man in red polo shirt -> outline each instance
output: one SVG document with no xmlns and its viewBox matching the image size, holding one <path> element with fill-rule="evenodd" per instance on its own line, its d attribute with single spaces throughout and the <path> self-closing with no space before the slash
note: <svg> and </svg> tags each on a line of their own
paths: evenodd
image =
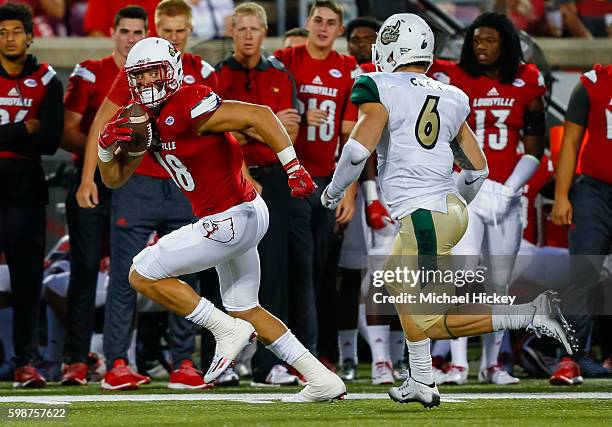
<svg viewBox="0 0 612 427">
<path fill-rule="evenodd" d="M 129 6 L 119 10 L 116 15 L 112 35 L 114 49 L 110 56 L 97 60 L 88 60 L 76 65 L 70 77 L 65 97 L 64 132 L 61 147 L 73 154 L 78 169 L 73 178 L 66 200 L 66 214 L 70 232 L 71 262 L 70 284 L 67 296 L 67 313 L 65 355 L 67 359 L 62 378 L 62 385 L 83 385 L 87 383 L 88 366 L 87 361 L 93 329 L 95 295 L 100 261 L 103 256 L 102 244 L 108 240 L 110 228 L 110 207 L 111 191 L 102 185 L 99 174 L 95 174 L 95 181 L 100 189 L 98 204 L 94 209 L 79 208 L 76 198 L 76 192 L 81 180 L 81 170 L 87 134 L 96 113 L 114 79 L 123 67 L 129 51 L 134 44 L 146 36 L 147 12 L 139 6 Z"/>
<path fill-rule="evenodd" d="M 161 236 L 192 222 L 193 216 L 190 204 L 165 171 L 153 157 L 146 155 L 143 159 L 129 183 L 113 192 L 111 207 L 111 273 L 107 299 L 105 307 L 104 348 L 108 370 L 102 385 L 105 390 L 134 389 L 148 381 L 148 377 L 143 378 L 128 368 L 125 361 L 131 335 L 136 296 L 128 281 L 128 275 L 132 258 L 145 247 L 150 233 L 155 231 Z M 125 75 L 121 72 L 97 112 L 89 132 L 81 184 L 77 194 L 77 199 L 81 207 L 94 207 L 98 201 L 96 185 L 93 181 L 93 174 L 96 168 L 98 134 L 120 107 L 128 104 L 131 99 L 131 93 Z M 194 348 L 194 329 L 191 323 L 178 316 L 170 314 L 170 330 L 174 367 L 172 374 L 182 380 L 174 382 L 171 375 L 170 388 L 196 389 L 206 387 L 200 373 L 194 369 L 191 358 Z M 158 34 L 170 42 L 177 51 L 184 51 L 191 31 L 191 8 L 183 0 L 163 0 L 158 6 L 155 15 Z M 183 54 L 183 85 L 203 84 L 217 90 L 217 78 L 213 68 L 196 55 Z M 194 287 L 198 281 L 194 274 L 183 278 Z"/>
<path fill-rule="evenodd" d="M 597 284 L 605 256 L 611 253 L 612 241 L 612 170 L 608 162 L 612 155 L 612 65 L 595 65 L 593 69 L 583 74 L 572 93 L 565 117 L 563 139 L 558 163 L 555 187 L 555 200 L 552 213 L 553 222 L 560 226 L 569 226 L 570 282 L 563 299 L 566 304 L 580 344 L 580 351 L 571 359 L 565 356 L 549 380 L 552 385 L 577 385 L 583 382 L 583 377 L 612 377 L 612 371 L 593 361 L 588 351 L 588 345 L 593 313 L 592 302 L 597 291 Z M 579 159 L 582 172 L 578 179 L 572 182 Z M 588 129 L 588 140 L 582 152 L 580 150 L 584 135 Z M 610 307 L 605 304 L 599 313 L 609 312 Z"/>
<path fill-rule="evenodd" d="M 267 105 L 279 118 L 294 141 L 297 136 L 300 119 L 297 109 L 297 101 L 295 84 L 292 76 L 277 60 L 261 57 L 261 46 L 267 34 L 267 19 L 265 11 L 260 5 L 250 2 L 241 4 L 234 9 L 231 28 L 235 51 L 216 66 L 219 80 L 219 95 L 224 99 Z M 243 143 L 242 149 L 246 165 L 269 210 L 271 219 L 267 233 L 258 245 L 261 266 L 260 303 L 286 323 L 288 319 L 288 262 L 287 251 L 279 250 L 288 246 L 288 224 L 286 220 L 291 197 L 286 184 L 286 174 L 275 152 L 260 141 L 258 135 L 242 137 L 239 133 L 236 137 Z M 298 378 L 290 374 L 277 358 L 258 343 L 258 349 L 252 360 L 253 382 L 260 383 L 288 385 L 297 384 Z"/>
<path fill-rule="evenodd" d="M 316 294 L 321 296 L 320 304 L 315 303 L 315 290 L 332 282 L 322 280 L 322 265 L 326 256 L 325 251 L 330 248 L 335 224 L 344 225 L 351 219 L 354 209 L 354 188 L 337 207 L 335 216 L 320 204 L 320 192 L 329 182 L 335 168 L 336 151 L 341 140 L 345 141 L 357 119 L 357 108 L 349 100 L 354 77 L 361 72 L 354 58 L 340 54 L 333 49 L 333 42 L 343 33 L 342 8 L 335 1 L 316 1 L 311 7 L 307 24 L 309 32 L 306 44 L 276 51 L 274 55 L 295 77 L 302 122 L 295 145 L 298 156 L 317 184 L 319 188 L 310 198 L 290 201 L 289 267 L 292 274 L 292 284 L 290 288 L 290 325 L 303 344 L 312 352 L 317 353 L 318 330 L 317 311 L 320 317 L 329 316 L 335 308 L 321 309 L 335 299 L 329 296 L 335 289 L 321 289 Z M 336 332 L 331 318 L 326 320 L 325 338 L 328 331 Z M 331 347 L 335 350 L 337 338 L 333 337 Z"/>
</svg>

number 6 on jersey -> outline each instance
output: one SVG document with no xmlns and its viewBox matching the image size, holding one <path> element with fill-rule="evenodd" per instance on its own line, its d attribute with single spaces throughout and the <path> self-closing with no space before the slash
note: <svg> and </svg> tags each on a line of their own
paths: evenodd
<svg viewBox="0 0 612 427">
<path fill-rule="evenodd" d="M 423 105 L 419 114 L 415 128 L 415 135 L 417 140 L 422 147 L 429 150 L 434 148 L 438 138 L 440 127 L 440 117 L 437 108 L 440 96 L 428 95 Z"/>
</svg>

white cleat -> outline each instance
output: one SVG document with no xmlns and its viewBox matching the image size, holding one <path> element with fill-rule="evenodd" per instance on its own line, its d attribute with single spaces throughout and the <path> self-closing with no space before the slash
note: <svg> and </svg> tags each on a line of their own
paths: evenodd
<svg viewBox="0 0 612 427">
<path fill-rule="evenodd" d="M 228 333 L 221 337 L 216 337 L 216 346 L 215 353 L 210 366 L 204 377 L 205 383 L 211 383 L 217 379 L 226 369 L 233 366 L 236 358 L 241 351 L 245 347 L 257 337 L 255 330 L 251 324 L 241 319 L 234 318 L 234 328 Z"/>
<path fill-rule="evenodd" d="M 434 366 L 432 368 L 432 374 L 434 383 L 439 384 L 443 384 L 445 380 L 446 376 L 446 372 Z"/>
<path fill-rule="evenodd" d="M 518 384 L 521 380 L 515 377 L 514 377 L 504 370 L 497 364 L 479 372 L 478 381 L 481 383 L 489 383 L 499 385 L 505 385 Z"/>
<path fill-rule="evenodd" d="M 562 314 L 560 308 L 560 300 L 555 291 L 546 291 L 541 294 L 530 303 L 536 309 L 531 323 L 527 326 L 526 330 L 534 333 L 539 337 L 543 335 L 555 338 L 563 344 L 567 352 L 571 355 L 578 350 L 578 342 L 573 333 L 575 332 Z"/>
<path fill-rule="evenodd" d="M 391 362 L 383 357 L 379 357 L 376 361 L 372 363 L 372 385 L 390 384 L 394 384 L 393 368 Z"/>
<path fill-rule="evenodd" d="M 467 384 L 468 380 L 468 369 L 465 367 L 456 365 L 452 365 L 445 377 L 443 381 L 437 384 L 462 385 Z"/>
<path fill-rule="evenodd" d="M 416 381 L 409 376 L 401 386 L 391 388 L 388 393 L 391 399 L 397 402 L 402 403 L 417 402 L 421 404 L 426 408 L 432 408 L 440 405 L 440 394 L 435 384 L 429 385 L 423 384 Z"/>
<path fill-rule="evenodd" d="M 299 385 L 299 379 L 297 376 L 290 374 L 285 366 L 281 365 L 275 365 L 270 371 L 266 378 L 265 383 L 269 385 L 277 385 L 282 386 L 295 385 Z"/>
<path fill-rule="evenodd" d="M 281 402 L 292 403 L 323 402 L 330 402 L 336 400 L 343 400 L 346 393 L 346 387 L 343 381 L 335 374 L 330 371 L 328 371 L 315 381 L 308 383 L 300 392 L 288 397 L 283 398 Z"/>
<path fill-rule="evenodd" d="M 240 380 L 239 376 L 232 367 L 227 369 L 216 379 L 215 384 L 217 386 L 239 386 Z"/>
</svg>

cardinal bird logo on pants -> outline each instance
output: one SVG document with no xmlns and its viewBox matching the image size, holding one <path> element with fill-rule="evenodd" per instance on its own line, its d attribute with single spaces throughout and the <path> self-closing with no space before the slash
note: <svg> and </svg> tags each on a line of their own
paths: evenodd
<svg viewBox="0 0 612 427">
<path fill-rule="evenodd" d="M 227 243 L 234 239 L 234 230 L 232 217 L 221 220 L 208 220 L 203 222 L 202 224 L 205 233 L 204 237 L 217 242 L 223 243 Z"/>
</svg>

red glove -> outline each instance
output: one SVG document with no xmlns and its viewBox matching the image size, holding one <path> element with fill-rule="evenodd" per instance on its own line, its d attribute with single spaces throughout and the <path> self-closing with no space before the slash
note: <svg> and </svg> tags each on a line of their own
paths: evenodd
<svg viewBox="0 0 612 427">
<path fill-rule="evenodd" d="M 374 200 L 366 205 L 366 217 L 367 225 L 373 229 L 378 230 L 384 228 L 386 225 L 394 223 L 385 207 L 381 204 L 379 200 Z"/>
<path fill-rule="evenodd" d="M 133 132 L 133 129 L 126 127 L 120 127 L 129 122 L 129 118 L 125 117 L 126 118 L 119 118 L 106 124 L 99 136 L 98 141 L 100 147 L 107 149 L 116 142 L 121 141 L 126 142 L 131 140 L 131 136 Z"/>
<path fill-rule="evenodd" d="M 297 158 L 284 166 L 286 171 L 293 169 L 293 172 L 288 172 L 288 184 L 291 190 L 291 197 L 298 198 L 304 198 L 310 196 L 317 188 L 317 186 L 312 179 L 310 175 L 303 166 L 298 163 Z"/>
</svg>

